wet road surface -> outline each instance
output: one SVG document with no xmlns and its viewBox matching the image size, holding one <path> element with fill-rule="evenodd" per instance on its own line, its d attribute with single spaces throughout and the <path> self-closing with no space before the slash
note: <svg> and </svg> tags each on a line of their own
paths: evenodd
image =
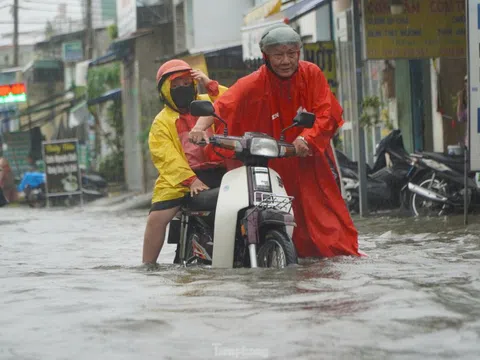
<svg viewBox="0 0 480 360">
<path fill-rule="evenodd" d="M 304 262 L 300 267 L 278 271 L 265 269 L 215 270 L 204 268 L 183 269 L 171 264 L 175 251 L 172 245 L 166 246 L 159 260 L 162 264 L 158 270 L 148 271 L 140 265 L 146 211 L 106 212 L 93 208 L 62 210 L 35 210 L 24 208 L 0 208 L 0 359 L 70 360 L 115 359 L 450 359 L 479 359 L 480 352 L 480 217 L 470 217 L 471 225 L 465 230 L 462 218 L 418 220 L 381 217 L 356 221 L 361 233 L 360 248 L 370 256 L 365 259 L 342 258 Z"/>
</svg>

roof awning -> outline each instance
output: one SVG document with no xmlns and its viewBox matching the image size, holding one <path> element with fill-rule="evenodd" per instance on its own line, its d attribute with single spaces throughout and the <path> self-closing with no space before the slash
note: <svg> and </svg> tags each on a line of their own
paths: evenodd
<svg viewBox="0 0 480 360">
<path fill-rule="evenodd" d="M 304 0 L 289 7 L 282 11 L 285 15 L 289 22 L 295 21 L 322 6 L 330 4 L 333 0 Z"/>
<path fill-rule="evenodd" d="M 288 23 L 293 22 L 313 11 L 325 5 L 330 4 L 332 0 L 303 0 L 275 14 L 251 23 L 247 26 L 241 28 L 242 35 L 243 61 L 263 58 L 258 45 L 262 34 L 265 29 L 272 25 L 283 22 Z"/>
<path fill-rule="evenodd" d="M 202 48 L 194 48 L 187 50 L 181 52 L 173 55 L 168 55 L 161 57 L 155 58 L 155 63 L 163 63 L 170 60 L 175 59 L 187 58 L 192 56 L 203 55 L 206 57 L 216 56 L 220 52 L 228 51 L 232 49 L 236 49 L 237 47 L 243 45 L 237 41 L 236 42 L 226 43 L 216 45 Z"/>
<path fill-rule="evenodd" d="M 242 48 L 240 43 L 236 42 L 235 43 L 221 44 L 212 47 L 191 49 L 175 55 L 166 56 L 155 60 L 156 63 L 163 63 L 172 59 L 180 59 L 185 61 L 193 68 L 199 69 L 208 76 L 208 68 L 206 60 L 212 58 L 219 58 L 222 56 L 236 56 L 241 57 Z"/>
<path fill-rule="evenodd" d="M 146 29 L 140 29 L 125 36 L 120 38 L 115 39 L 111 44 L 109 48 L 111 50 L 118 49 L 116 48 L 122 47 L 122 45 L 126 42 L 128 42 L 137 39 L 137 38 L 149 35 L 153 33 L 153 29 L 148 28 Z"/>
<path fill-rule="evenodd" d="M 100 104 L 110 100 L 115 100 L 121 98 L 122 89 L 121 88 L 117 88 L 117 89 L 110 90 L 106 92 L 100 96 L 96 98 L 88 100 L 88 106 L 90 106 Z"/>
<path fill-rule="evenodd" d="M 202 53 L 206 56 L 213 56 L 219 51 L 223 51 L 240 46 L 241 46 L 241 42 L 235 41 L 236 42 L 232 42 L 220 44 L 203 48 L 194 48 L 190 50 L 191 55 L 192 54 L 198 54 Z"/>
<path fill-rule="evenodd" d="M 131 43 L 134 39 L 148 35 L 154 32 L 152 29 L 141 29 L 124 37 L 116 39 L 110 44 L 107 54 L 97 58 L 93 60 L 89 63 L 89 67 L 104 65 L 113 62 L 122 60 L 129 52 L 129 47 Z"/>
<path fill-rule="evenodd" d="M 121 59 L 119 56 L 118 52 L 114 51 L 109 51 L 106 55 L 99 57 L 92 61 L 88 64 L 88 67 L 98 66 L 110 63 Z"/>
</svg>

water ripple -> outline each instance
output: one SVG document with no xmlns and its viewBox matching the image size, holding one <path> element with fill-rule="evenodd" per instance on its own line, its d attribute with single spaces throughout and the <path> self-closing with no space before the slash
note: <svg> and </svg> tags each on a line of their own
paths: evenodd
<svg viewBox="0 0 480 360">
<path fill-rule="evenodd" d="M 229 359 L 233 358 L 304 359 L 476 359 L 480 351 L 480 220 L 474 217 L 466 230 L 460 217 L 428 219 L 389 218 L 385 216 L 356 220 L 360 233 L 360 247 L 368 253 L 368 258 L 305 259 L 298 266 L 283 270 L 261 269 L 212 269 L 208 267 L 183 268 L 173 264 L 174 246 L 166 245 L 160 257 L 160 264 L 153 268 L 139 265 L 146 212 L 111 213 L 81 210 L 65 211 L 16 208 L 2 208 L 0 244 L 0 329 L 9 329 L 0 335 L 0 359 L 140 359 L 154 357 L 165 359 Z"/>
</svg>

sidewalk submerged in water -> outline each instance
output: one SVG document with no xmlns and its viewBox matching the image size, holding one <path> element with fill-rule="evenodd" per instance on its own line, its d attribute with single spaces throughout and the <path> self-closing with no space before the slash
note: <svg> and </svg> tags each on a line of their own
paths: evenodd
<svg viewBox="0 0 480 360">
<path fill-rule="evenodd" d="M 119 192 L 117 193 L 112 193 L 109 197 L 103 198 L 84 204 L 84 209 L 91 211 L 106 211 L 110 212 L 131 210 L 142 209 L 148 210 L 150 207 L 152 197 L 152 193 Z"/>
</svg>

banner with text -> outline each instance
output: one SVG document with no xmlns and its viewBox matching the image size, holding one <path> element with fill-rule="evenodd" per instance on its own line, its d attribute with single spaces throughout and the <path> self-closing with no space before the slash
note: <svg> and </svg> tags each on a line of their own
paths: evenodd
<svg viewBox="0 0 480 360">
<path fill-rule="evenodd" d="M 332 92 L 337 96 L 337 90 L 338 86 L 337 79 L 336 69 L 335 46 L 333 41 L 322 41 L 314 43 L 307 43 L 303 45 L 304 51 L 304 60 L 315 64 L 320 67 L 326 77 Z"/>
<path fill-rule="evenodd" d="M 78 158 L 78 139 L 69 139 L 47 142 L 43 142 L 44 161 L 45 165 L 46 183 L 46 190 L 47 196 L 57 196 L 82 194 L 81 187 L 81 176 Z"/>
<path fill-rule="evenodd" d="M 404 0 L 404 12 L 397 15 L 391 15 L 390 0 L 363 0 L 364 30 L 367 59 L 402 59 L 446 57 L 453 58 L 464 58 L 466 53 L 465 1 L 427 0 Z"/>
</svg>

